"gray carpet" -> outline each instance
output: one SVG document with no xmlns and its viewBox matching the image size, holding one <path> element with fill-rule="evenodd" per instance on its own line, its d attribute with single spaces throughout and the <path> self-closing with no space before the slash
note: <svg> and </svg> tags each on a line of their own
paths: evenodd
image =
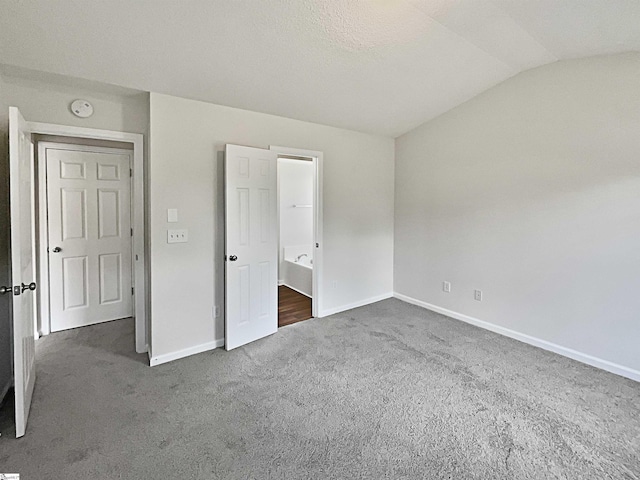
<svg viewBox="0 0 640 480">
<path fill-rule="evenodd" d="M 15 441 L 6 405 L 0 421 L 0 471 L 20 472 L 23 479 L 280 479 L 385 478 L 454 479 L 640 479 L 640 384 L 392 299 L 323 319 L 310 320 L 283 328 L 275 335 L 229 353 L 221 349 L 153 368 L 146 367 L 146 356 L 133 354 L 133 321 L 125 320 L 50 335 L 38 343 L 38 379 L 27 436 Z"/>
</svg>

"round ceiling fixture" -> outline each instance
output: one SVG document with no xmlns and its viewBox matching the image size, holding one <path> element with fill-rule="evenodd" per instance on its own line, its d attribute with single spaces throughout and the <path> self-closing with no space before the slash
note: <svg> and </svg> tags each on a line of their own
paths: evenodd
<svg viewBox="0 0 640 480">
<path fill-rule="evenodd" d="M 71 102 L 71 109 L 72 113 L 78 117 L 83 118 L 90 117 L 93 113 L 93 106 L 86 100 L 79 99 Z"/>
</svg>

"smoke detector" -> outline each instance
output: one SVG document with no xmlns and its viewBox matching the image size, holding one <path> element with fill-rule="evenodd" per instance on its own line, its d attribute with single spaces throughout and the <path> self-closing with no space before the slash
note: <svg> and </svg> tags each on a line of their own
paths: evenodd
<svg viewBox="0 0 640 480">
<path fill-rule="evenodd" d="M 70 107 L 73 114 L 81 118 L 86 118 L 90 117 L 93 113 L 93 107 L 91 103 L 85 100 L 79 99 L 72 102 Z"/>
</svg>

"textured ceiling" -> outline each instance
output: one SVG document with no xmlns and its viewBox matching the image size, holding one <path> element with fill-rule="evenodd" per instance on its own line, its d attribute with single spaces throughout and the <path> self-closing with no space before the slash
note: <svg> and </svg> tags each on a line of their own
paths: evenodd
<svg viewBox="0 0 640 480">
<path fill-rule="evenodd" d="M 640 0 L 179 0 L 0 0 L 0 63 L 179 96 L 394 137 L 446 111 L 523 70 L 561 59 L 640 50 Z"/>
</svg>

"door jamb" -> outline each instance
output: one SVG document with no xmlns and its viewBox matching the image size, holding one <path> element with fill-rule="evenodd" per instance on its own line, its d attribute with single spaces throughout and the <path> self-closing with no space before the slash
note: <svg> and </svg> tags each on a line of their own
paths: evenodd
<svg viewBox="0 0 640 480">
<path fill-rule="evenodd" d="M 145 206 L 144 187 L 144 138 L 142 134 L 87 128 L 36 122 L 27 122 L 31 134 L 50 135 L 122 142 L 133 144 L 131 201 L 132 205 L 132 213 L 131 224 L 133 228 L 133 241 L 132 256 L 134 260 L 133 276 L 134 290 L 135 345 L 137 354 L 148 352 L 149 348 L 147 325 L 147 294 L 145 278 L 146 267 L 145 246 L 144 210 Z"/>
<path fill-rule="evenodd" d="M 304 157 L 311 158 L 314 165 L 314 233 L 313 237 L 314 247 L 312 277 L 312 316 L 316 318 L 320 317 L 320 313 L 325 310 L 322 308 L 323 296 L 322 280 L 323 276 L 323 255 L 324 251 L 323 232 L 323 152 L 310 150 L 270 145 L 268 149 L 274 151 L 279 155 Z"/>
</svg>

